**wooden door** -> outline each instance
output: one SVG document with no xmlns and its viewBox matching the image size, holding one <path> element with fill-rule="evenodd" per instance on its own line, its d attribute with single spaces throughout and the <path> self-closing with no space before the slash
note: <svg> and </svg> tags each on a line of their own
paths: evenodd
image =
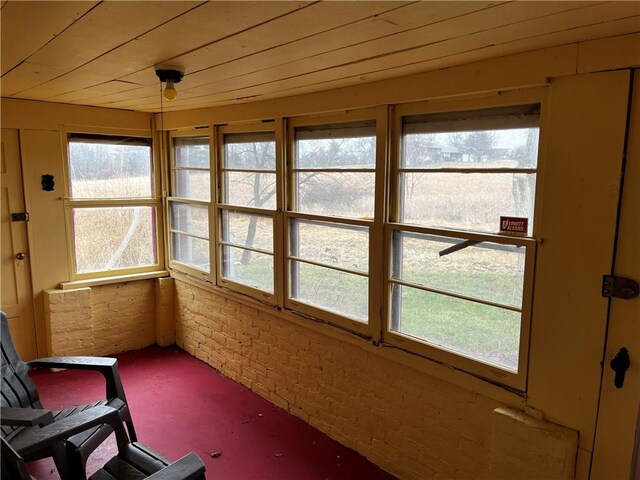
<svg viewBox="0 0 640 480">
<path fill-rule="evenodd" d="M 601 393 L 593 461 L 590 479 L 627 480 L 640 477 L 638 469 L 638 419 L 640 403 L 640 297 L 629 300 L 615 298 L 611 300 Z M 616 275 L 640 281 L 640 71 L 636 71 L 632 98 L 626 163 L 614 271 Z M 625 375 L 622 387 L 618 389 L 614 384 L 614 372 L 610 366 L 610 362 L 622 348 L 627 348 L 630 359 L 630 366 Z"/>
<path fill-rule="evenodd" d="M 0 182 L 1 234 L 0 240 L 1 260 L 1 308 L 8 316 L 11 333 L 18 352 L 24 361 L 37 357 L 37 347 L 35 331 L 34 311 L 31 284 L 30 263 L 26 222 L 12 220 L 12 214 L 26 212 L 22 186 L 19 138 L 17 130 L 1 129 Z"/>
</svg>

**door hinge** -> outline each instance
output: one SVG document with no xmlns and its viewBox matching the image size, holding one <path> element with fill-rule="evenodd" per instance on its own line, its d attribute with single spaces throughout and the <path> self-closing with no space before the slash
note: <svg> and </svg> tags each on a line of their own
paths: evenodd
<svg viewBox="0 0 640 480">
<path fill-rule="evenodd" d="M 14 222 L 18 222 L 23 221 L 28 222 L 29 220 L 29 215 L 26 211 L 21 213 L 12 213 L 11 215 L 13 223 Z"/>
<path fill-rule="evenodd" d="M 606 298 L 611 298 L 632 299 L 638 296 L 640 290 L 638 282 L 632 279 L 610 275 L 603 275 L 602 290 L 602 296 Z"/>
</svg>

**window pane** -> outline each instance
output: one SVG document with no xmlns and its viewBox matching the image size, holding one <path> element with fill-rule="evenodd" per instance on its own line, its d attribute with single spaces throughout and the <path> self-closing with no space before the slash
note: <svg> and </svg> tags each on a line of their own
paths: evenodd
<svg viewBox="0 0 640 480">
<path fill-rule="evenodd" d="M 394 278 L 408 281 L 428 287 L 516 307 L 521 309 L 524 277 L 525 248 L 484 242 L 442 256 L 438 253 L 465 240 L 408 233 L 394 232 Z"/>
<path fill-rule="evenodd" d="M 206 201 L 210 201 L 210 174 L 208 171 L 186 170 L 175 170 L 175 197 L 192 199 Z"/>
<path fill-rule="evenodd" d="M 317 127 L 319 129 L 296 129 L 296 168 L 375 168 L 376 158 L 375 124 L 364 128 Z"/>
<path fill-rule="evenodd" d="M 408 168 L 535 168 L 537 164 L 539 128 L 532 128 L 426 133 L 406 133 L 403 137 L 402 166 Z"/>
<path fill-rule="evenodd" d="M 107 143 L 86 142 L 76 140 L 68 142 L 71 198 L 77 199 L 148 198 L 152 196 L 151 151 L 150 146 Z"/>
<path fill-rule="evenodd" d="M 205 272 L 209 273 L 210 269 L 209 251 L 209 241 L 187 235 L 171 232 L 172 256 L 173 259 L 182 263 L 189 265 Z"/>
<path fill-rule="evenodd" d="M 235 247 L 226 246 L 222 246 L 222 275 L 226 278 L 245 285 L 251 286 L 273 294 L 274 289 L 273 270 L 274 272 L 273 256 Z"/>
<path fill-rule="evenodd" d="M 459 299 L 404 286 L 394 285 L 392 311 L 396 313 L 391 325 L 393 330 L 422 339 L 429 343 L 484 362 L 496 365 L 517 372 L 518 361 L 521 315 L 517 312 Z"/>
<path fill-rule="evenodd" d="M 297 211 L 314 214 L 362 218 L 374 218 L 375 173 L 354 173 L 302 172 L 297 174 L 298 192 L 298 202 Z"/>
<path fill-rule="evenodd" d="M 225 150 L 224 167 L 232 169 L 249 169 L 268 170 L 275 171 L 275 135 L 272 131 L 263 133 L 229 134 L 224 136 Z"/>
<path fill-rule="evenodd" d="M 369 239 L 368 228 L 355 226 L 293 219 L 291 223 L 291 236 L 292 254 L 297 257 L 328 265 L 334 265 L 344 268 L 368 272 L 368 263 Z"/>
<path fill-rule="evenodd" d="M 292 289 L 291 296 L 304 302 L 351 318 L 364 323 L 368 323 L 368 281 L 366 277 L 308 264 L 292 260 L 291 265 Z"/>
<path fill-rule="evenodd" d="M 435 227 L 498 233 L 500 229 L 499 216 L 525 217 L 529 219 L 528 234 L 532 235 L 533 223 L 533 211 L 535 196 L 535 174 L 489 173 L 438 173 L 421 172 L 401 174 L 403 211 L 401 222 L 418 224 Z"/>
<path fill-rule="evenodd" d="M 246 206 L 275 210 L 276 206 L 276 175 L 271 173 L 229 172 L 224 172 L 225 185 L 224 192 L 224 203 L 231 205 Z"/>
<path fill-rule="evenodd" d="M 171 228 L 177 230 L 206 238 L 209 238 L 208 217 L 208 208 L 204 206 L 177 203 L 173 202 L 170 203 L 171 215 Z"/>
<path fill-rule="evenodd" d="M 72 212 L 74 236 L 75 240 L 76 272 L 80 273 L 99 272 L 149 266 L 158 264 L 155 240 L 155 209 L 151 207 L 111 207 L 109 208 L 74 208 Z"/>
<path fill-rule="evenodd" d="M 177 137 L 173 139 L 174 149 L 174 167 L 209 168 L 210 164 L 209 145 L 209 137 Z"/>
<path fill-rule="evenodd" d="M 272 252 L 273 250 L 273 220 L 271 216 L 257 215 L 226 210 L 222 210 L 222 240 L 240 246 L 255 248 Z"/>
</svg>

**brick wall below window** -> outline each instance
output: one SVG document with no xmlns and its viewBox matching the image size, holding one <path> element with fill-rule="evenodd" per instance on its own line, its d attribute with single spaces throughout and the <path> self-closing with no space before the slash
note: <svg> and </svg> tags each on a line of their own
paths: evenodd
<svg viewBox="0 0 640 480">
<path fill-rule="evenodd" d="M 371 351 L 364 339 L 362 347 L 307 329 L 277 315 L 267 313 L 201 288 L 176 280 L 176 337 L 178 345 L 228 376 L 346 445 L 358 451 L 383 468 L 404 479 L 447 478 L 488 478 L 493 410 L 499 406 L 498 402 L 384 358 Z"/>
</svg>

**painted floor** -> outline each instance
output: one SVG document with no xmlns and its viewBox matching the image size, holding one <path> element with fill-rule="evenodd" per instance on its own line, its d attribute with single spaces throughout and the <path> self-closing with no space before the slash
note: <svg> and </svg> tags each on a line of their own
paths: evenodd
<svg viewBox="0 0 640 480">
<path fill-rule="evenodd" d="M 391 480 L 395 478 L 354 452 L 242 386 L 226 378 L 204 363 L 175 347 L 151 347 L 141 350 L 117 355 L 120 372 L 140 442 L 145 444 L 173 460 L 194 450 L 206 464 L 207 479 L 224 480 L 337 480 L 342 479 Z M 56 372 L 38 371 L 31 374 L 39 389 L 43 405 L 53 410 L 104 398 L 104 382 L 100 374 L 94 372 L 68 371 Z M 87 471 L 91 474 L 116 453 L 115 440 L 103 444 L 89 459 Z M 44 460 L 30 465 L 30 472 L 39 480 L 59 479 L 52 460 Z"/>
</svg>

